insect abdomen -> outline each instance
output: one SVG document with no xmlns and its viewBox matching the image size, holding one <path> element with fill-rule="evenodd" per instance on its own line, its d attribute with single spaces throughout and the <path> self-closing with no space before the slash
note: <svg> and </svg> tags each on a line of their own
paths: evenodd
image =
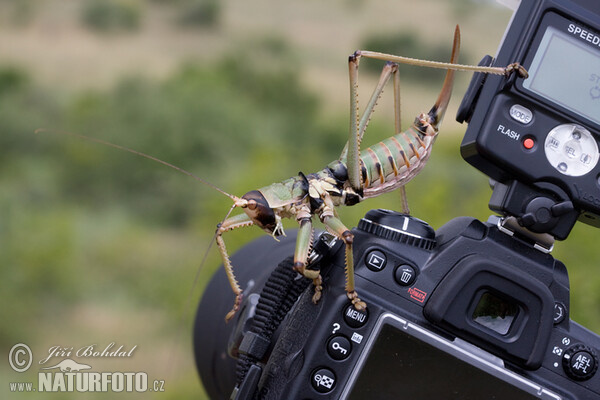
<svg viewBox="0 0 600 400">
<path fill-rule="evenodd" d="M 427 140 L 422 133 L 418 132 L 413 126 L 405 132 L 397 134 L 378 143 L 362 151 L 360 155 L 363 167 L 363 180 L 365 189 L 370 188 L 374 188 L 387 182 L 397 181 L 395 186 L 401 186 L 404 182 L 399 181 L 402 177 L 407 176 L 409 172 L 424 154 L 427 146 L 424 140 Z"/>
</svg>

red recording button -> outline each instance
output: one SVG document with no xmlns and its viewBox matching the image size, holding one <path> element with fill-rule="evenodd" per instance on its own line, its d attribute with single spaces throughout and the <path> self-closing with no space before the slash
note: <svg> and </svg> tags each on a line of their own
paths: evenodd
<svg viewBox="0 0 600 400">
<path fill-rule="evenodd" d="M 530 138 L 526 138 L 523 142 L 523 146 L 528 150 L 532 149 L 534 147 L 535 143 L 534 139 Z"/>
</svg>

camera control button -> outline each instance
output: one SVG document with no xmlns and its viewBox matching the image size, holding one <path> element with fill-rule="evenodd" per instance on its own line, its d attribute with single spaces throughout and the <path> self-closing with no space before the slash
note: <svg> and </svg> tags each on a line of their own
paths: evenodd
<svg viewBox="0 0 600 400">
<path fill-rule="evenodd" d="M 527 108 L 523 106 L 518 104 L 514 104 L 509 110 L 509 114 L 513 120 L 525 125 L 529 123 L 533 119 L 533 115 L 531 111 Z"/>
<path fill-rule="evenodd" d="M 579 344 L 568 349 L 563 356 L 563 368 L 568 376 L 575 380 L 586 380 L 591 378 L 596 372 L 598 368 L 598 358 L 596 355 L 594 350 L 587 346 Z"/>
<path fill-rule="evenodd" d="M 558 324 L 565 320 L 566 316 L 566 308 L 563 304 L 559 302 L 555 302 L 554 307 L 554 314 L 553 321 L 554 319 L 554 324 Z"/>
<path fill-rule="evenodd" d="M 327 393 L 331 392 L 334 388 L 336 383 L 336 378 L 334 372 L 327 368 L 320 368 L 314 372 L 311 377 L 311 383 L 313 387 L 317 392 L 322 393 Z"/>
<path fill-rule="evenodd" d="M 344 310 L 343 316 L 344 320 L 350 327 L 355 328 L 359 328 L 365 325 L 368 319 L 368 312 L 366 309 L 361 311 L 357 310 L 351 303 Z"/>
<path fill-rule="evenodd" d="M 335 336 L 328 341 L 327 348 L 328 353 L 333 359 L 338 360 L 342 360 L 346 359 L 350 355 L 352 348 L 350 341 L 346 337 L 339 335 L 341 336 Z"/>
<path fill-rule="evenodd" d="M 387 261 L 387 259 L 384 253 L 378 250 L 371 250 L 367 255 L 365 259 L 366 266 L 371 270 L 375 272 L 378 272 L 384 269 Z"/>
<path fill-rule="evenodd" d="M 577 177 L 585 175 L 595 168 L 600 158 L 600 152 L 596 140 L 590 131 L 584 127 L 576 124 L 563 124 L 552 129 L 548 134 L 545 141 L 544 148 L 545 154 L 548 161 L 557 171 L 564 175 Z"/>
<path fill-rule="evenodd" d="M 411 265 L 404 264 L 397 267 L 394 273 L 395 282 L 402 286 L 409 286 L 413 284 L 416 278 L 416 270 Z"/>
<path fill-rule="evenodd" d="M 522 142 L 523 147 L 527 150 L 531 150 L 535 147 L 536 143 L 535 139 L 531 137 L 526 137 Z"/>
</svg>

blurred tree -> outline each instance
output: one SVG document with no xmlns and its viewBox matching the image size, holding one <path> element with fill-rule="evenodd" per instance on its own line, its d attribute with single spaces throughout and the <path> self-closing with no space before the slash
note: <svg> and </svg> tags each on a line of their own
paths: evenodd
<svg viewBox="0 0 600 400">
<path fill-rule="evenodd" d="M 222 6 L 219 0 L 183 0 L 180 7 L 179 16 L 177 20 L 178 25 L 185 27 L 214 27 L 219 24 L 222 12 Z"/>
<path fill-rule="evenodd" d="M 13 91 L 22 89 L 28 81 L 28 76 L 24 70 L 16 67 L 4 66 L 0 68 L 0 96 L 4 95 L 7 91 Z"/>
<path fill-rule="evenodd" d="M 119 32 L 132 31 L 136 30 L 140 27 L 142 15 L 142 9 L 140 4 L 133 0 L 87 0 L 83 7 L 82 18 L 84 25 L 96 31 L 103 32 Z"/>
</svg>

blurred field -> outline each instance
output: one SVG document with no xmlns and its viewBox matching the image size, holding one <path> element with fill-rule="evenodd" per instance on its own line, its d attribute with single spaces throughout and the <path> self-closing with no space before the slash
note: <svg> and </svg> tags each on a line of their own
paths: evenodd
<svg viewBox="0 0 600 400">
<path fill-rule="evenodd" d="M 463 62 L 475 63 L 485 54 L 494 54 L 510 14 L 492 3 L 472 0 L 373 1 L 355 0 L 288 2 L 269 0 L 242 1 L 178 0 L 70 0 L 1 0 L 0 5 L 0 297 L 0 347 L 5 360 L 11 345 L 22 342 L 31 346 L 36 362 L 54 345 L 79 348 L 88 344 L 138 346 L 131 360 L 91 359 L 94 370 L 146 371 L 150 379 L 165 380 L 165 392 L 109 396 L 148 398 L 205 398 L 195 370 L 191 345 L 192 310 L 186 314 L 185 308 L 196 272 L 216 226 L 230 207 L 221 195 L 170 169 L 126 153 L 59 134 L 32 132 L 41 127 L 89 135 L 155 155 L 211 181 L 237 195 L 302 172 L 314 172 L 338 156 L 347 137 L 348 118 L 347 55 L 368 43 L 384 43 L 410 37 L 412 47 L 401 54 L 447 60 L 454 26 L 459 22 L 463 36 Z M 467 214 L 486 220 L 489 191 L 486 178 L 461 160 L 458 149 L 464 127 L 454 122 L 453 115 L 471 76 L 463 73 L 455 88 L 454 99 L 427 169 L 407 187 L 412 213 L 437 228 L 453 217 Z M 596 268 L 594 244 L 599 233 L 587 226 L 578 226 L 567 242 L 558 244 L 554 255 L 568 264 L 572 285 L 572 317 L 599 333 L 600 329 L 600 276 Z M 432 104 L 441 83 L 441 75 L 420 75 L 413 67 L 403 67 L 403 115 L 407 123 Z M 8 382 L 37 380 L 38 367 L 19 375 L 3 361 L 0 365 L 1 398 L 107 398 L 105 393 L 71 394 L 9 393 Z M 388 91 L 364 139 L 367 145 L 391 134 L 393 124 Z M 399 208 L 396 193 L 339 212 L 350 227 L 371 207 Z M 221 262 L 214 247 L 194 289 L 191 304 L 196 304 L 207 281 Z M 262 232 L 253 228 L 229 234 L 226 239 L 231 252 Z M 369 95 L 377 75 L 366 72 L 360 77 L 363 96 Z"/>
</svg>

